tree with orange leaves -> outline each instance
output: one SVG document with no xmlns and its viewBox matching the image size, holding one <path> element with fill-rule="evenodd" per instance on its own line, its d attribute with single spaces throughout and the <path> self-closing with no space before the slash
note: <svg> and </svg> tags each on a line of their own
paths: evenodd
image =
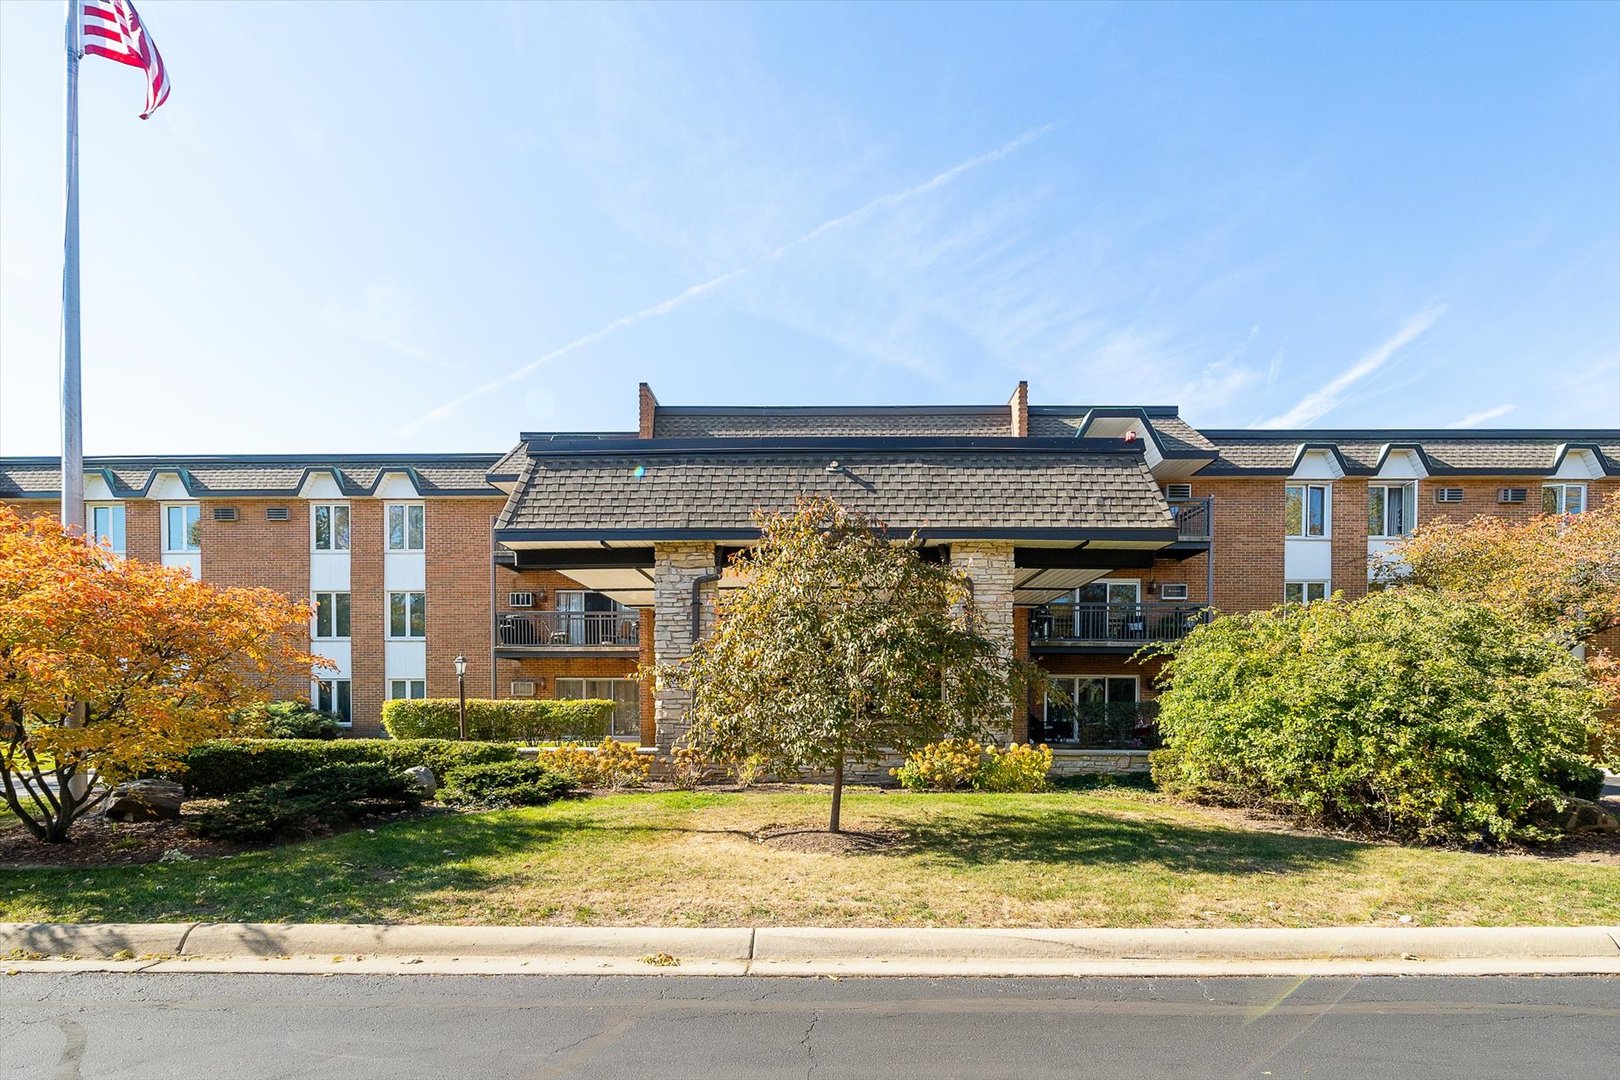
<svg viewBox="0 0 1620 1080">
<path fill-rule="evenodd" d="M 309 674 L 320 661 L 306 653 L 309 608 L 267 588 L 218 588 L 176 569 L 115 557 L 43 516 L 24 522 L 11 510 L 0 505 L 0 773 L 6 804 L 34 836 L 45 842 L 64 842 L 73 823 L 105 799 L 113 782 L 175 765 L 191 746 L 229 731 L 231 713 L 245 704 L 270 699 L 275 682 Z"/>
</svg>

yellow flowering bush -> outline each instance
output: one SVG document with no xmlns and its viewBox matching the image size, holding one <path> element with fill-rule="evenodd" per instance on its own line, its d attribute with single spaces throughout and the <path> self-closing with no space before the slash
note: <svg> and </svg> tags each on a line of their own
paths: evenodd
<svg viewBox="0 0 1620 1080">
<path fill-rule="evenodd" d="M 918 791 L 947 791 L 968 789 L 993 792 L 1036 792 L 1046 790 L 1053 757 L 1051 750 L 1044 745 L 1012 744 L 1003 749 L 991 743 L 981 744 L 971 739 L 946 739 L 923 747 L 909 755 L 903 766 L 889 770 L 906 789 Z"/>
<path fill-rule="evenodd" d="M 889 770 L 906 789 L 944 791 L 967 789 L 974 786 L 983 756 L 983 748 L 976 740 L 948 738 L 925 746 L 911 753 L 903 766 Z"/>
<path fill-rule="evenodd" d="M 594 749 L 577 744 L 567 744 L 543 753 L 543 761 L 554 771 L 567 777 L 580 787 L 594 787 L 615 790 L 644 785 L 650 772 L 650 761 L 641 756 L 634 745 L 605 737 Z"/>
<path fill-rule="evenodd" d="M 748 788 L 760 782 L 768 773 L 768 763 L 764 756 L 759 754 L 750 754 L 731 763 L 731 768 L 738 786 Z"/>
<path fill-rule="evenodd" d="M 695 789 L 706 780 L 711 768 L 711 763 L 702 750 L 696 747 L 683 745 L 674 747 L 671 752 L 669 763 L 669 774 L 671 783 L 676 787 L 685 790 Z"/>
<path fill-rule="evenodd" d="M 1050 748 L 1044 745 L 1021 744 L 1013 743 L 1002 749 L 986 745 L 986 755 L 981 764 L 974 786 L 981 790 L 995 792 L 1023 793 L 1045 791 L 1049 786 L 1048 776 L 1053 765 L 1053 754 Z"/>
</svg>

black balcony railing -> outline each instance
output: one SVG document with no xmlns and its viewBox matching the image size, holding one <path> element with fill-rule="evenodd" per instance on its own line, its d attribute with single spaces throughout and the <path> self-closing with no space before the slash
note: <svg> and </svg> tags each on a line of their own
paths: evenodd
<svg viewBox="0 0 1620 1080">
<path fill-rule="evenodd" d="M 1156 724 L 1158 706 L 1156 701 L 1109 703 L 1087 702 L 1064 704 L 1048 702 L 1043 716 L 1031 716 L 1030 735 L 1032 741 L 1058 747 L 1085 749 L 1154 749 L 1160 745 Z"/>
<path fill-rule="evenodd" d="M 639 612 L 636 608 L 618 611 L 598 612 L 560 611 L 508 612 L 498 614 L 496 627 L 498 644 L 505 647 L 559 648 L 606 647 L 634 647 L 640 645 Z"/>
<path fill-rule="evenodd" d="M 1032 610 L 1030 622 L 1031 645 L 1045 644 L 1127 645 L 1180 640 L 1208 620 L 1208 610 L 1203 605 L 1188 603 L 1054 603 Z"/>
<path fill-rule="evenodd" d="M 1212 498 L 1206 497 L 1201 499 L 1172 502 L 1170 508 L 1178 529 L 1178 541 L 1206 541 L 1212 539 Z"/>
</svg>

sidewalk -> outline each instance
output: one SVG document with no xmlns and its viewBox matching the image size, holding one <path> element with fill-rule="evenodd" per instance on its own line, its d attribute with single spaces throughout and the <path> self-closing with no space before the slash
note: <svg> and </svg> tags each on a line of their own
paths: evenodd
<svg viewBox="0 0 1620 1080">
<path fill-rule="evenodd" d="M 1620 927 L 1216 929 L 930 929 L 506 927 L 316 924 L 0 924 L 0 955 L 5 970 L 188 972 L 773 975 L 808 976 L 1160 976 L 1382 974 L 1620 974 Z"/>
</svg>

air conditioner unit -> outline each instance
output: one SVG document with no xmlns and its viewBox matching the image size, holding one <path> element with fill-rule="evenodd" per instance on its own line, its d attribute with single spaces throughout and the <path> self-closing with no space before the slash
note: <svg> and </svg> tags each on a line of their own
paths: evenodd
<svg viewBox="0 0 1620 1080">
<path fill-rule="evenodd" d="M 237 520 L 238 512 L 235 507 L 215 507 L 212 511 L 212 516 L 215 521 L 226 522 L 233 522 Z"/>
<path fill-rule="evenodd" d="M 1498 494 L 1498 502 L 1505 504 L 1518 504 L 1527 502 L 1527 488 L 1500 488 Z"/>
<path fill-rule="evenodd" d="M 1167 601 L 1187 601 L 1189 593 L 1189 586 L 1184 583 L 1165 583 L 1160 586 L 1159 594 L 1161 599 Z"/>
<path fill-rule="evenodd" d="M 533 608 L 535 601 L 534 593 L 530 591 L 522 591 L 520 592 L 510 592 L 508 598 L 508 605 L 512 608 Z"/>
<path fill-rule="evenodd" d="M 286 507 L 267 507 L 265 513 L 266 519 L 272 521 L 286 521 L 290 520 L 290 510 Z"/>
<path fill-rule="evenodd" d="M 510 685 L 511 696 L 515 698 L 534 697 L 536 692 L 536 683 L 532 680 L 513 680 Z"/>
<path fill-rule="evenodd" d="M 1188 483 L 1168 484 L 1165 489 L 1166 498 L 1170 501 L 1186 501 L 1192 499 L 1192 485 Z"/>
<path fill-rule="evenodd" d="M 1435 503 L 1461 503 L 1464 499 L 1464 492 L 1462 488 L 1438 488 L 1435 492 Z"/>
</svg>

